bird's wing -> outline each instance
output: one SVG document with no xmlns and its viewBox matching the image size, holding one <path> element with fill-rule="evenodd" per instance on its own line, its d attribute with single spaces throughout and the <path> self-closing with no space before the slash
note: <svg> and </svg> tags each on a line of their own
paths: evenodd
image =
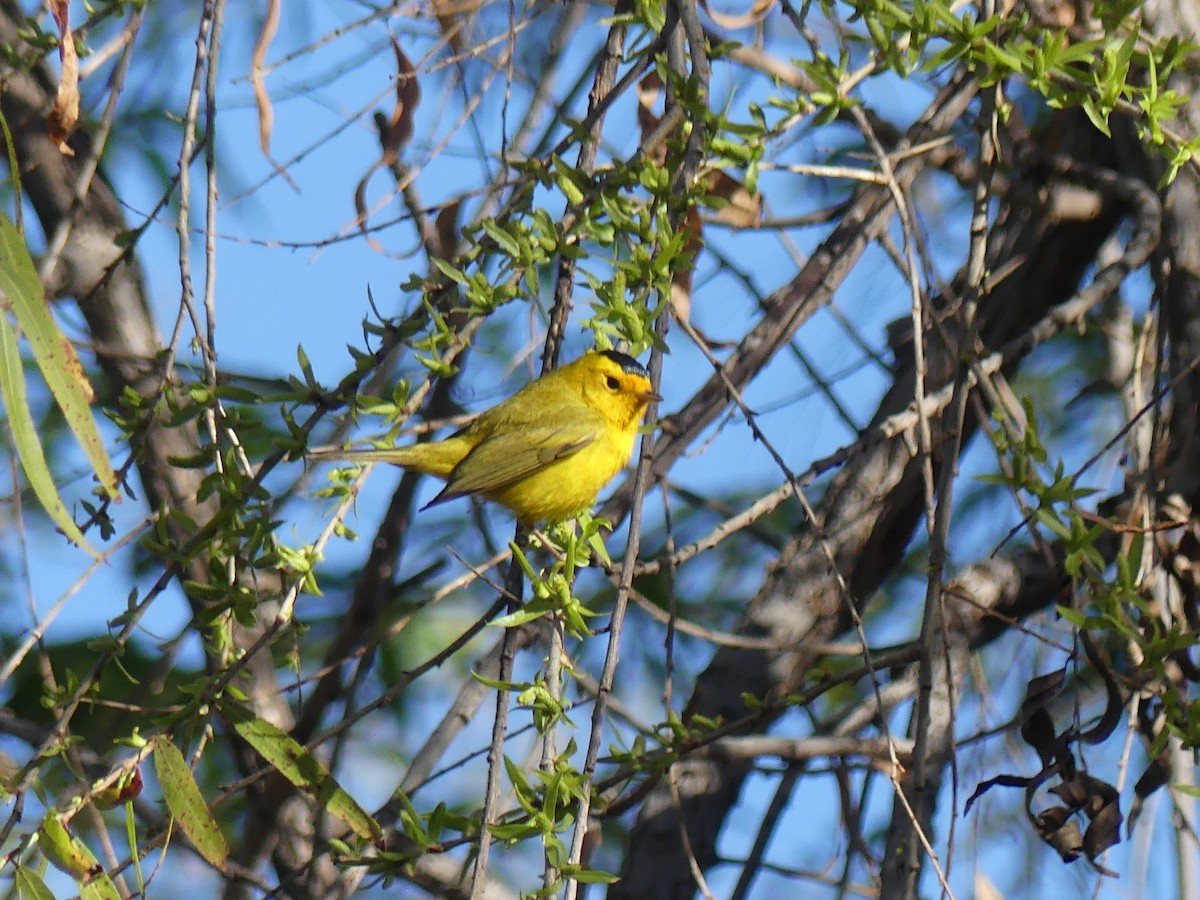
<svg viewBox="0 0 1200 900">
<path fill-rule="evenodd" d="M 602 427 L 596 424 L 571 424 L 536 425 L 523 428 L 518 432 L 507 432 L 486 438 L 473 448 L 450 474 L 445 489 L 431 502 L 430 506 L 468 494 L 487 493 L 502 489 L 538 472 L 553 463 L 571 456 L 601 437 Z"/>
</svg>

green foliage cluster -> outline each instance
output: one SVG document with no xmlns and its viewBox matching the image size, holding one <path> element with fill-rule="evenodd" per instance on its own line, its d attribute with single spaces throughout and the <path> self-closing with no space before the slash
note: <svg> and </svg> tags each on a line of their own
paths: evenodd
<svg viewBox="0 0 1200 900">
<path fill-rule="evenodd" d="M 1059 604 L 1057 613 L 1075 629 L 1091 632 L 1115 643 L 1120 658 L 1140 670 L 1136 676 L 1143 689 L 1157 692 L 1163 718 L 1149 753 L 1153 757 L 1164 751 L 1170 738 L 1177 738 L 1185 746 L 1200 746 L 1200 704 L 1180 691 L 1169 669 L 1177 665 L 1171 658 L 1200 644 L 1200 639 L 1188 621 L 1160 614 L 1159 605 L 1145 577 L 1150 531 L 1141 528 L 1127 529 L 1118 523 L 1084 511 L 1080 502 L 1098 492 L 1081 484 L 1082 471 L 1067 473 L 1062 459 L 1052 462 L 1039 434 L 1034 405 L 1025 398 L 1023 429 L 997 428 L 991 435 L 1004 471 L 980 480 L 1009 488 L 1017 498 L 1035 535 L 1043 528 L 1060 548 L 1064 568 L 1073 580 L 1071 604 Z M 998 413 L 995 418 L 1006 423 L 1006 417 Z"/>
</svg>

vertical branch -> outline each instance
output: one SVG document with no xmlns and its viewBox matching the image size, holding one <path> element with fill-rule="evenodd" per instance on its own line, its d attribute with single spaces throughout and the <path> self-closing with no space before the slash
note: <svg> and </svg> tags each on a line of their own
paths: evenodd
<svg viewBox="0 0 1200 900">
<path fill-rule="evenodd" d="M 1176 827 L 1175 846 L 1179 897 L 1200 897 L 1200 868 L 1197 857 L 1197 836 L 1200 825 L 1197 820 L 1194 798 L 1180 790 L 1172 789 L 1172 793 L 1175 806 L 1175 817 L 1182 827 Z M 1195 787 L 1196 775 L 1191 751 L 1183 747 L 1177 737 L 1170 740 L 1171 785 Z"/>
<path fill-rule="evenodd" d="M 190 167 L 196 143 L 202 82 L 209 51 L 209 40 L 215 9 L 214 0 L 204 0 L 195 43 L 195 62 L 182 125 L 182 137 L 178 159 L 178 180 L 179 212 L 176 226 L 181 293 L 180 310 L 172 345 L 177 347 L 184 314 L 190 317 L 196 339 L 204 344 L 202 350 L 207 364 L 211 351 L 203 337 L 207 332 L 200 320 L 194 305 L 195 293 L 191 268 L 191 176 Z"/>
<path fill-rule="evenodd" d="M 585 837 L 588 831 L 592 785 L 598 760 L 608 700 L 613 688 L 624 619 L 636 566 L 636 561 L 640 545 L 642 506 L 649 482 L 652 436 L 648 433 L 642 436 L 630 514 L 629 533 L 623 566 L 609 626 L 609 641 L 592 711 L 588 745 L 582 770 L 582 782 L 569 858 L 570 865 L 578 866 L 581 862 Z M 657 390 L 661 375 L 661 353 L 656 349 L 652 352 L 650 369 L 652 384 Z M 567 881 L 565 900 L 576 900 L 579 882 L 572 878 Z M 647 412 L 647 421 L 653 421 L 658 405 L 652 402 Z"/>
<path fill-rule="evenodd" d="M 549 618 L 544 631 L 548 633 L 545 675 L 545 688 L 549 696 L 562 707 L 563 703 L 562 658 L 565 651 L 565 628 L 562 615 L 556 614 Z M 545 773 L 553 773 L 558 759 L 558 748 L 555 736 L 557 724 L 547 728 L 542 736 L 540 767 Z M 548 845 L 544 852 L 543 887 L 547 896 L 552 896 L 559 874 Z"/>
<path fill-rule="evenodd" d="M 589 823 L 591 793 L 607 711 L 607 703 L 613 687 L 624 621 L 640 548 L 643 504 L 650 481 L 653 436 L 648 432 L 642 437 L 630 508 L 629 529 L 624 560 L 609 626 L 609 641 L 593 707 L 588 746 L 582 771 L 583 779 L 569 859 L 572 866 L 580 866 Z M 698 80 L 698 103 L 707 103 L 709 75 L 706 42 L 692 0 L 675 0 L 669 6 L 665 32 L 668 60 L 681 75 L 687 69 L 683 54 L 685 40 L 690 51 L 691 75 Z M 703 156 L 707 137 L 702 118 L 692 118 L 693 127 L 679 172 L 672 180 L 671 197 L 685 197 L 684 203 L 667 211 L 672 229 L 678 229 L 685 220 L 687 200 Z M 669 286 L 666 295 L 660 297 L 661 311 L 654 325 L 659 340 L 652 349 L 649 365 L 651 381 L 656 391 L 661 382 L 662 356 L 660 348 L 670 327 Z M 564 900 L 576 900 L 579 882 L 568 879 Z M 669 89 L 663 122 L 673 119 L 675 98 Z M 654 421 L 658 404 L 652 403 L 647 411 L 647 421 Z"/>
<path fill-rule="evenodd" d="M 470 893 L 471 900 L 483 900 L 489 886 L 487 872 L 491 843 L 490 829 L 499 799 L 501 773 L 504 768 L 504 747 L 507 731 L 509 692 L 505 687 L 496 688 L 496 707 L 491 742 L 488 754 L 488 768 L 484 802 L 481 812 L 479 840 Z M 516 652 L 520 645 L 520 626 L 505 627 L 500 654 L 498 680 L 506 683 L 512 680 Z M 515 611 L 523 593 L 523 573 L 518 560 L 514 558 L 510 565 L 505 585 L 505 594 L 510 612 Z M 513 542 L 516 547 L 527 544 L 525 530 L 519 526 Z"/>
<path fill-rule="evenodd" d="M 215 0 L 212 13 L 213 19 L 208 49 L 204 94 L 206 139 L 204 148 L 206 176 L 206 201 L 204 234 L 205 274 L 204 295 L 206 351 L 204 357 L 204 369 L 207 382 L 211 387 L 216 388 L 216 312 L 215 305 L 217 204 L 218 198 L 216 158 L 216 142 L 217 113 L 216 96 L 220 55 L 220 44 L 223 27 L 224 0 Z"/>
<path fill-rule="evenodd" d="M 964 297 L 959 312 L 958 361 L 951 404 L 942 424 L 941 463 L 933 517 L 929 524 L 930 542 L 926 596 L 919 641 L 918 696 L 910 733 L 915 741 L 912 775 L 899 786 L 890 828 L 882 880 L 882 898 L 916 898 L 922 856 L 928 854 L 946 890 L 945 871 L 929 842 L 935 805 L 947 759 L 954 761 L 955 682 L 965 671 L 966 649 L 959 640 L 953 647 L 948 644 L 942 579 L 947 560 L 954 488 L 964 432 L 969 391 L 970 358 L 976 353 L 978 307 L 985 288 L 986 247 L 991 180 L 996 164 L 997 86 L 981 94 L 979 164 L 975 186 Z M 923 326 L 914 321 L 914 339 L 919 348 Z M 926 479 L 931 478 L 928 460 Z"/>
<path fill-rule="evenodd" d="M 603 52 L 600 57 L 589 98 L 588 119 L 592 122 L 587 134 L 581 141 L 576 166 L 580 171 L 590 176 L 594 173 L 597 151 L 602 134 L 609 97 L 614 85 L 618 67 L 624 51 L 625 25 L 619 22 L 610 28 Z M 575 257 L 562 255 L 559 259 L 555 283 L 554 298 L 542 360 L 543 374 L 556 366 L 567 321 L 572 308 L 573 282 L 576 269 Z M 618 0 L 615 11 L 618 18 L 632 9 L 632 0 Z M 577 212 L 569 204 L 564 213 L 564 220 L 575 218 Z"/>
</svg>

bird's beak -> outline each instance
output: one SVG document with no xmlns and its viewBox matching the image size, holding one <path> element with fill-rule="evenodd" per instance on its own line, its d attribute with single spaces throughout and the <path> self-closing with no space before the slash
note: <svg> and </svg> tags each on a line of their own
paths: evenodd
<svg viewBox="0 0 1200 900">
<path fill-rule="evenodd" d="M 636 396 L 645 403 L 648 403 L 652 401 L 661 402 L 664 398 L 659 394 L 651 389 L 650 390 L 638 392 Z"/>
</svg>

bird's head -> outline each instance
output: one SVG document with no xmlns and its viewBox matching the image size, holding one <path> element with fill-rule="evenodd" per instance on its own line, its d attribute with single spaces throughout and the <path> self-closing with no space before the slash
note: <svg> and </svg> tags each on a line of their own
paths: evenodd
<svg viewBox="0 0 1200 900">
<path fill-rule="evenodd" d="M 613 350 L 586 353 L 576 364 L 579 371 L 579 386 L 586 403 L 618 427 L 624 429 L 635 428 L 641 420 L 650 401 L 663 399 L 652 389 L 649 373 L 635 358 Z"/>
</svg>

